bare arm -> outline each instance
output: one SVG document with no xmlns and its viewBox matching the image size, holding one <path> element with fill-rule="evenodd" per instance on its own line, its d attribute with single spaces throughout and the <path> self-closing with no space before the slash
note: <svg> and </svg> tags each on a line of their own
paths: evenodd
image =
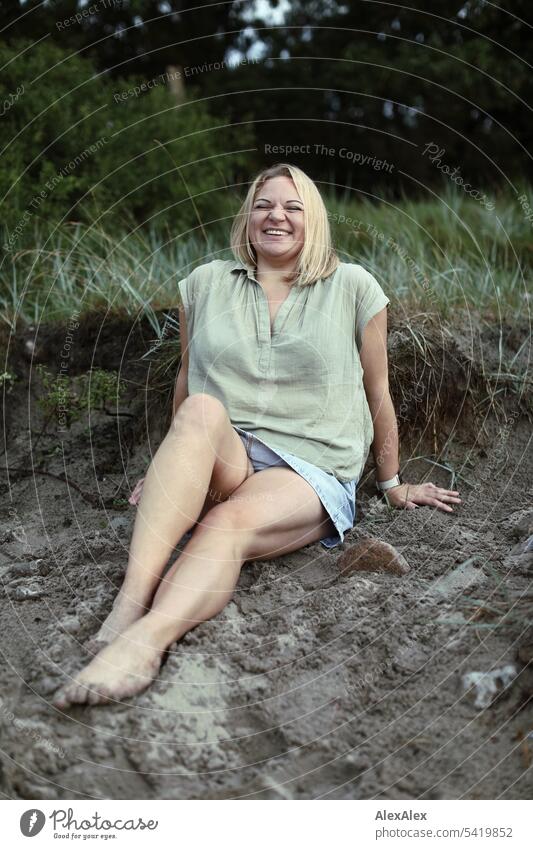
<svg viewBox="0 0 533 849">
<path fill-rule="evenodd" d="M 394 477 L 399 472 L 397 421 L 389 389 L 387 349 L 387 308 L 385 307 L 369 320 L 364 330 L 360 359 L 364 371 L 363 380 L 366 395 L 374 426 L 374 438 L 372 450 L 376 465 L 376 478 L 381 481 Z"/>
<path fill-rule="evenodd" d="M 387 308 L 385 307 L 369 320 L 364 330 L 360 358 L 364 372 L 363 383 L 374 426 L 374 438 L 372 450 L 376 465 L 376 480 L 381 481 L 392 479 L 399 472 L 399 457 L 397 421 L 389 389 L 387 349 Z M 441 488 L 432 483 L 427 483 L 415 485 L 404 483 L 387 490 L 386 499 L 393 506 L 414 509 L 421 505 L 431 505 L 447 512 L 453 512 L 452 503 L 460 503 L 459 493 Z"/>
</svg>

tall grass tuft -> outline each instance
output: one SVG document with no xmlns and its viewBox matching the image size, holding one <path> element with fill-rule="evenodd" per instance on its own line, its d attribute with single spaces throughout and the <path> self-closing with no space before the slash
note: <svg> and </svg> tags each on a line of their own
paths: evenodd
<svg viewBox="0 0 533 849">
<path fill-rule="evenodd" d="M 341 200 L 330 192 L 322 191 L 339 253 L 343 261 L 362 263 L 375 276 L 394 302 L 404 309 L 436 314 L 447 320 L 459 309 L 471 310 L 495 317 L 529 311 L 533 249 L 532 229 L 517 201 L 503 196 L 496 197 L 493 211 L 448 185 L 439 196 L 431 195 L 429 199 L 373 200 L 346 192 Z M 231 258 L 227 240 L 232 216 L 238 201 L 231 199 L 235 207 L 224 219 L 201 223 L 192 231 L 181 233 L 155 227 L 133 227 L 112 235 L 100 227 L 73 222 L 65 223 L 47 235 L 44 226 L 24 235 L 25 241 L 14 254 L 4 254 L 0 264 L 0 320 L 12 330 L 28 324 L 62 321 L 72 314 L 104 309 L 117 313 L 148 317 L 157 339 L 163 331 L 155 312 L 178 306 L 177 281 L 197 264 L 216 258 Z M 533 194 L 526 186 L 523 191 L 531 198 Z"/>
</svg>

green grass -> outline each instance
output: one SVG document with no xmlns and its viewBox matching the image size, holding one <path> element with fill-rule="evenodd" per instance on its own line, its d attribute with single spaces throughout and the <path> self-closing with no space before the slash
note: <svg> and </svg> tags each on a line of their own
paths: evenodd
<svg viewBox="0 0 533 849">
<path fill-rule="evenodd" d="M 393 302 L 409 310 L 438 314 L 445 320 L 460 308 L 504 318 L 527 312 L 533 254 L 533 230 L 514 197 L 497 195 L 495 211 L 490 211 L 447 183 L 440 193 L 423 200 L 383 198 L 379 203 L 347 192 L 343 199 L 323 193 L 340 259 L 360 263 L 375 275 Z M 238 198 L 233 199 L 234 208 L 225 220 L 207 222 L 188 233 L 138 228 L 110 233 L 86 224 L 66 223 L 54 230 L 43 223 L 24 233 L 24 241 L 13 255 L 4 255 L 0 265 L 0 321 L 12 330 L 31 323 L 64 321 L 73 314 L 99 309 L 149 318 L 157 338 L 162 328 L 156 312 L 178 305 L 177 282 L 197 264 L 216 258 L 232 258 L 227 243 L 232 214 L 238 209 Z M 533 190 L 526 186 L 518 190 L 533 199 Z"/>
</svg>

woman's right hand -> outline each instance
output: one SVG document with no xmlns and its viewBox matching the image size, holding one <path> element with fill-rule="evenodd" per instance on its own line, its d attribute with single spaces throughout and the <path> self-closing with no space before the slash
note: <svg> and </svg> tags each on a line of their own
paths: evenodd
<svg viewBox="0 0 533 849">
<path fill-rule="evenodd" d="M 136 484 L 128 500 L 131 505 L 136 506 L 140 500 L 145 477 L 139 479 Z"/>
<path fill-rule="evenodd" d="M 452 505 L 462 503 L 458 491 L 453 491 L 438 487 L 432 482 L 420 484 L 411 484 L 405 483 L 392 487 L 385 492 L 386 501 L 392 506 L 399 508 L 414 509 L 421 505 L 433 506 L 443 511 L 454 512 Z"/>
</svg>

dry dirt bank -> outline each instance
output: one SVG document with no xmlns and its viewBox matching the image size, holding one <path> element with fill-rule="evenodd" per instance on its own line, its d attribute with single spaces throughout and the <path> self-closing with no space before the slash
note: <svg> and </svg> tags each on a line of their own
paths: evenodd
<svg viewBox="0 0 533 849">
<path fill-rule="evenodd" d="M 147 363 L 126 366 L 132 389 L 134 418 L 115 419 L 99 412 L 59 436 L 53 428 L 37 439 L 41 427 L 22 339 L 15 340 L 20 377 L 7 397 L 7 448 L 1 464 L 12 469 L 38 469 L 57 476 L 2 473 L 0 525 L 2 594 L 0 608 L 3 663 L 1 675 L 2 791 L 8 798 L 527 798 L 531 792 L 533 690 L 531 613 L 533 554 L 521 553 L 532 526 L 531 428 L 521 403 L 509 395 L 498 421 L 492 413 L 474 427 L 451 408 L 430 431 L 408 440 L 403 422 L 402 461 L 437 450 L 462 475 L 457 484 L 465 501 L 453 516 L 425 509 L 390 512 L 376 504 L 370 480 L 358 492 L 358 521 L 343 550 L 361 534 L 373 534 L 399 548 L 412 567 L 405 577 L 365 572 L 341 578 L 336 563 L 342 549 L 326 551 L 317 543 L 281 559 L 245 564 L 235 597 L 220 616 L 189 633 L 172 651 L 156 683 L 145 693 L 124 704 L 95 708 L 76 708 L 64 715 L 50 707 L 49 698 L 61 681 L 88 659 L 82 645 L 109 609 L 123 572 L 134 513 L 119 502 L 143 471 L 163 426 L 155 389 L 146 396 Z M 83 350 L 72 355 L 72 374 L 87 369 L 95 352 L 98 366 L 115 368 L 147 348 L 148 329 L 126 334 L 118 325 L 101 344 L 87 327 Z M 489 707 L 475 706 L 479 693 L 463 694 L 462 675 L 496 669 L 513 665 L 512 682 Z M 58 342 L 53 333 L 36 351 L 44 362 L 53 362 Z M 428 464 L 416 460 L 407 471 L 413 482 L 428 473 Z M 466 391 L 452 379 L 443 402 L 450 408 L 452 393 Z M 458 347 L 442 360 L 453 376 Z M 56 479 L 66 473 L 86 495 Z M 151 442 L 144 436 L 147 406 Z M 442 470 L 429 479 L 450 480 Z M 498 359 L 491 338 L 486 347 Z"/>
</svg>

